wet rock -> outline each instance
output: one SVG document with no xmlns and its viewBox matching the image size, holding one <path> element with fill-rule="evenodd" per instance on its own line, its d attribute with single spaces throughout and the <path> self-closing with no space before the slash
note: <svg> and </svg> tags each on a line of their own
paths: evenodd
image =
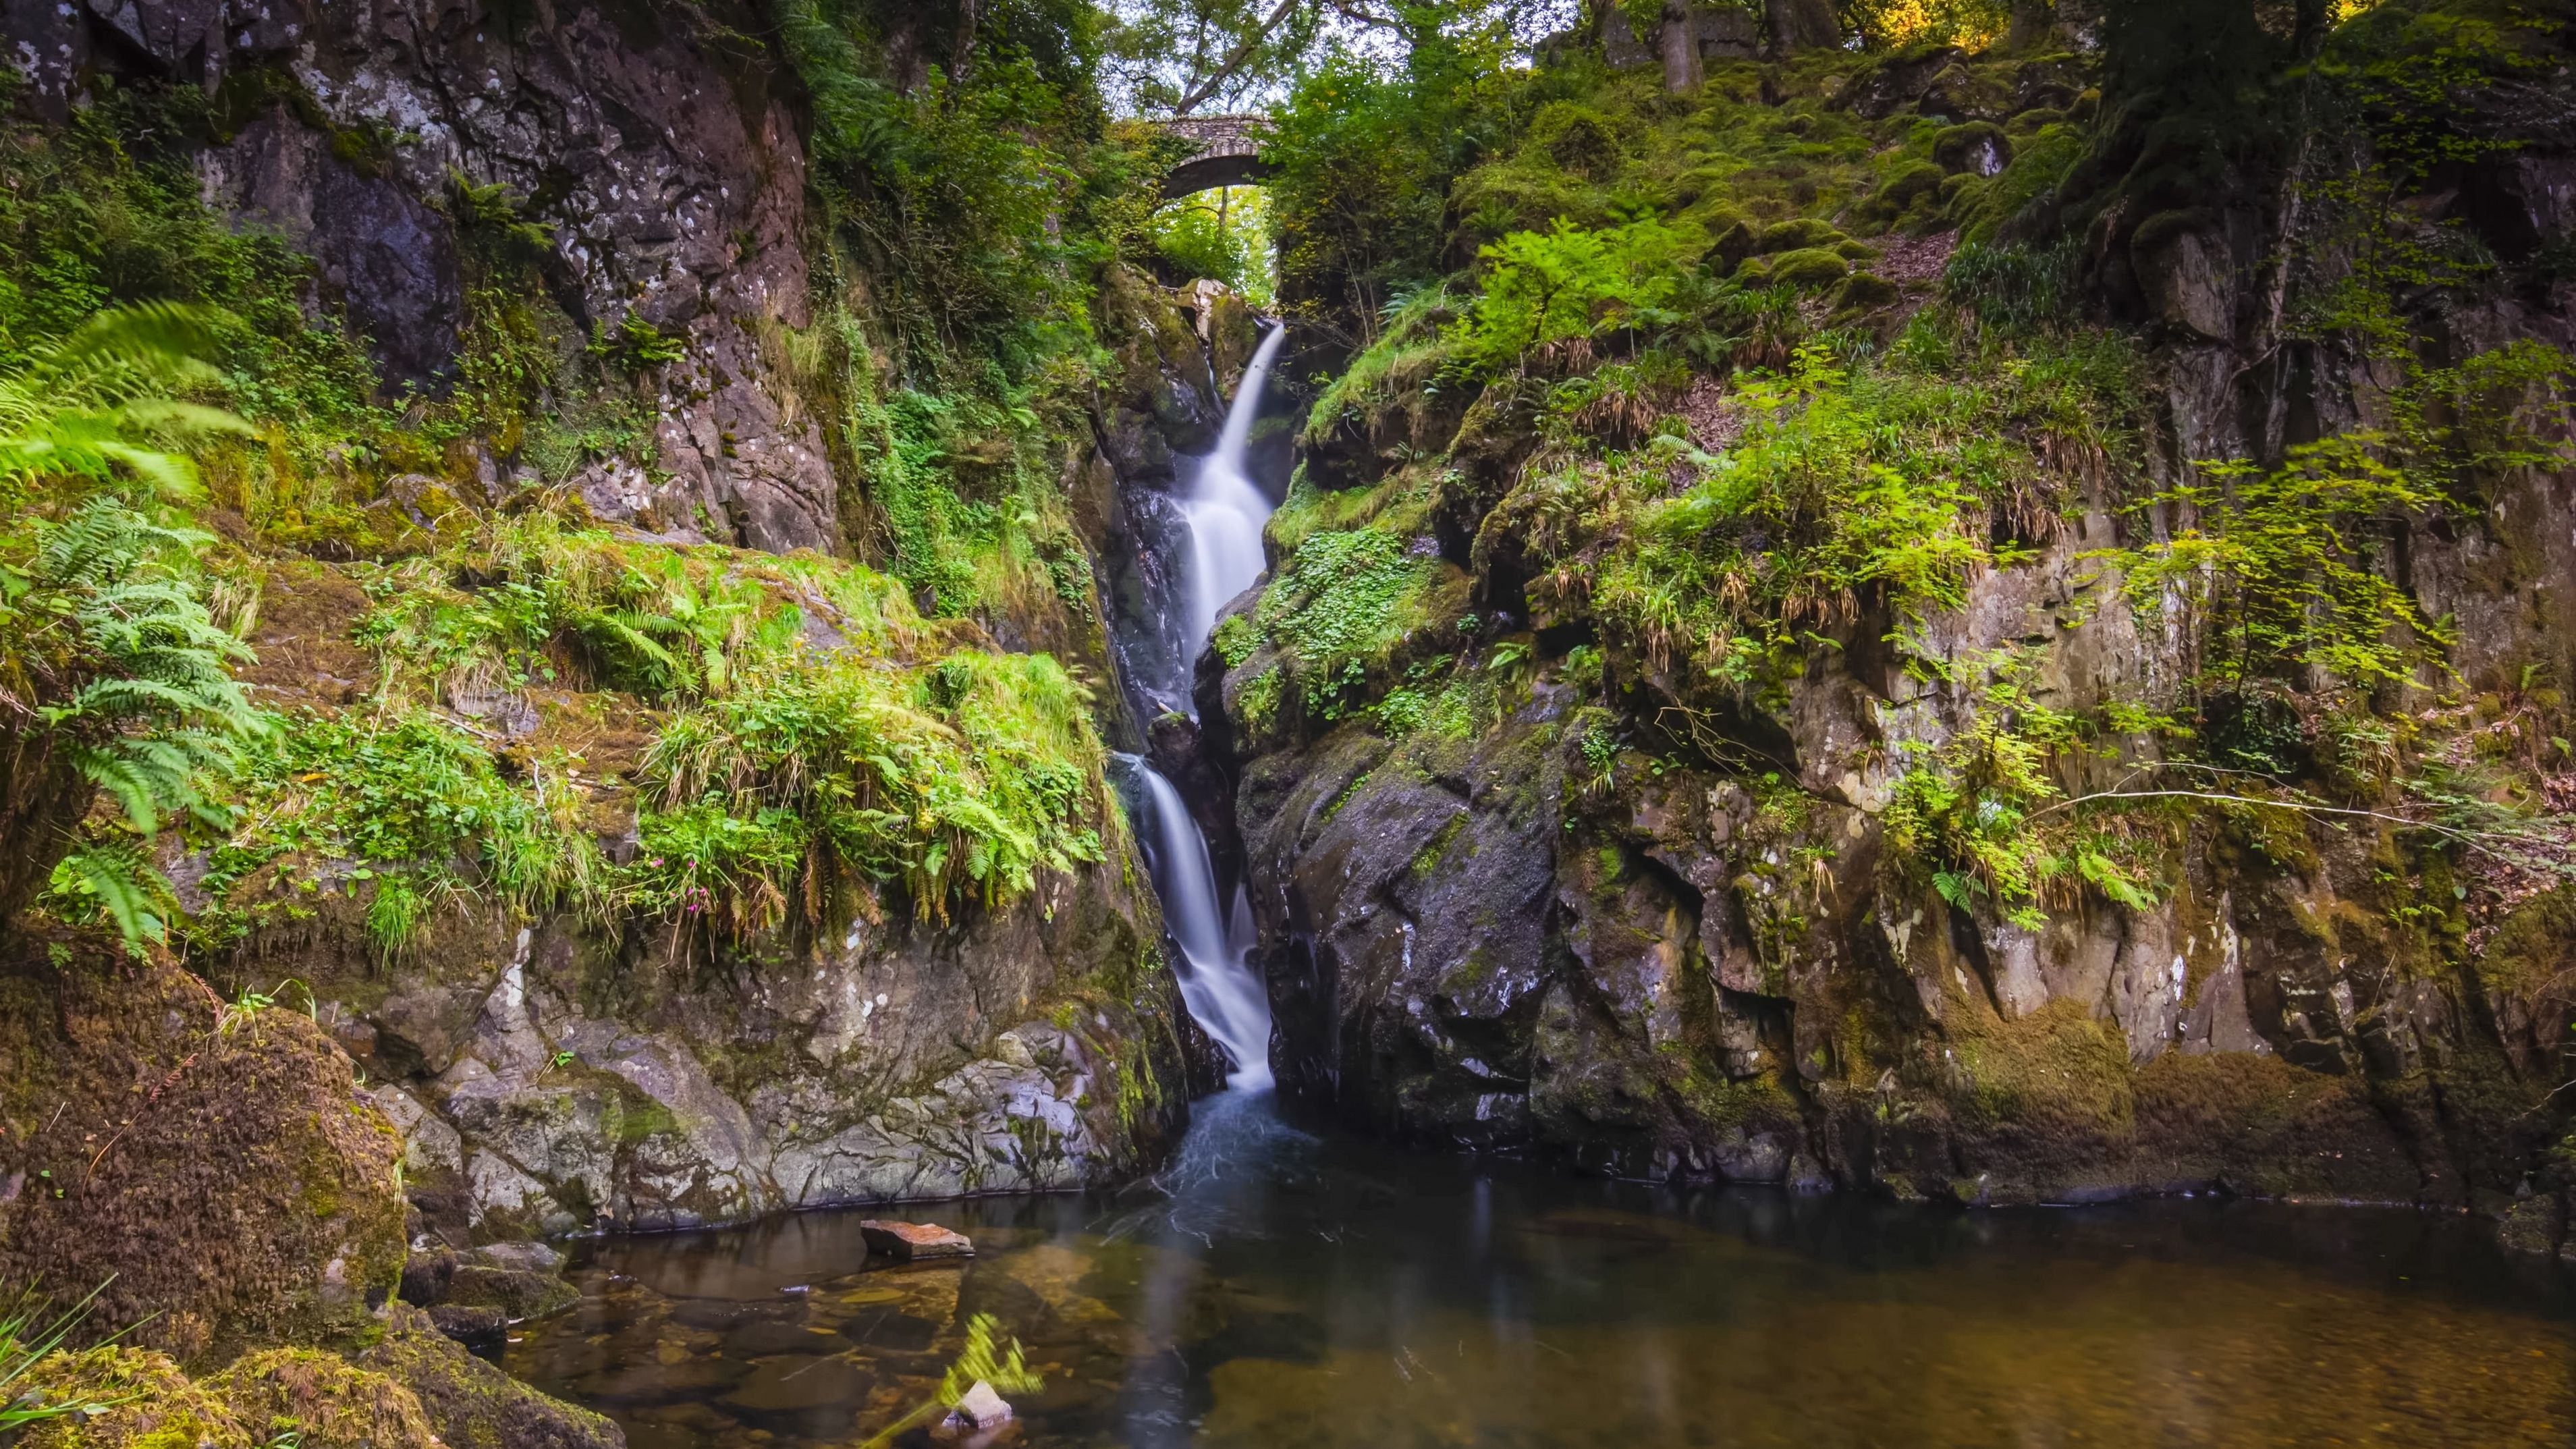
<svg viewBox="0 0 2576 1449">
<path fill-rule="evenodd" d="M 922 1353 L 931 1349 L 939 1336 L 941 1326 L 931 1320 L 892 1308 L 862 1307 L 841 1323 L 839 1332 L 864 1352 Z"/>
<path fill-rule="evenodd" d="M 498 1348 L 506 1336 L 510 1316 L 498 1307 L 466 1306 L 443 1304 L 426 1309 L 438 1331 L 478 1352 L 487 1354 Z"/>
<path fill-rule="evenodd" d="M 953 1428 L 990 1429 L 1010 1419 L 1013 1413 L 1011 1406 L 985 1381 L 977 1380 L 952 1409 L 947 1421 Z"/>
<path fill-rule="evenodd" d="M 2202 219 L 2188 214 L 2162 214 L 2139 226 L 2130 243 L 2132 261 L 2140 286 L 2162 320 L 2210 342 L 2227 342 L 2234 337 L 2234 283 L 2229 271 L 2231 264 L 2223 242 L 2208 232 Z"/>
<path fill-rule="evenodd" d="M 728 1356 L 746 1360 L 781 1354 L 810 1354 L 829 1351 L 839 1346 L 834 1336 L 828 1332 L 818 1332 L 797 1321 L 779 1318 L 763 1317 L 740 1322 L 723 1331 L 722 1350 Z"/>
<path fill-rule="evenodd" d="M 971 1257 L 974 1252 L 972 1241 L 966 1235 L 937 1225 L 888 1220 L 866 1220 L 860 1227 L 870 1253 L 902 1261 Z"/>
<path fill-rule="evenodd" d="M 443 1301 L 456 1306 L 495 1308 L 518 1320 L 543 1316 L 566 1309 L 579 1301 L 579 1292 L 557 1275 L 469 1262 L 458 1265 Z"/>
<path fill-rule="evenodd" d="M 355 1357 L 357 1366 L 379 1372 L 412 1390 L 432 1427 L 450 1449 L 624 1449 L 624 1433 L 606 1418 L 548 1397 L 515 1380 L 442 1334 L 424 1311 L 399 1304 L 389 1310 L 384 1338 Z"/>
<path fill-rule="evenodd" d="M 562 1256 L 541 1244 L 500 1244 L 461 1251 L 436 1248 L 414 1252 L 404 1266 L 402 1298 L 415 1306 L 490 1309 L 516 1321 L 558 1312 L 578 1301 L 579 1292 L 558 1274 Z"/>
<path fill-rule="evenodd" d="M 2509 1252 L 2538 1257 L 2556 1254 L 2566 1233 L 2565 1209 L 2558 1194 L 2544 1193 L 2527 1197 L 2512 1203 L 2503 1213 L 2497 1227 L 2497 1242 Z"/>
</svg>

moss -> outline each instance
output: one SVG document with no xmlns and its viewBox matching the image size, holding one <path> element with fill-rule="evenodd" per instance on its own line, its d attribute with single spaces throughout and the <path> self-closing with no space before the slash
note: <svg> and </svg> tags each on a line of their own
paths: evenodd
<svg viewBox="0 0 2576 1449">
<path fill-rule="evenodd" d="M 249 1431 L 220 1393 L 191 1382 L 175 1361 L 160 1353 L 125 1347 L 104 1347 L 77 1354 L 56 1354 L 40 1362 L 11 1388 L 49 1403 L 77 1402 L 109 1405 L 101 1414 L 58 1417 L 27 1428 L 15 1441 L 14 1449 L 249 1449 L 268 1440 Z"/>
<path fill-rule="evenodd" d="M 1789 219 L 1763 228 L 1755 251 L 1759 254 L 1771 254 L 1820 248 L 1832 249 L 1849 239 L 1829 223 L 1819 219 L 1802 217 Z"/>
<path fill-rule="evenodd" d="M 307 1349 L 279 1349 L 246 1356 L 203 1384 L 206 1391 L 224 1400 L 257 1442 L 264 1443 L 292 1431 L 299 1449 L 429 1449 L 439 1443 L 415 1394 L 382 1374 L 357 1368 L 333 1355 Z"/>
<path fill-rule="evenodd" d="M 623 1442 L 623 1435 L 604 1417 L 548 1398 L 473 1355 L 438 1332 L 423 1311 L 398 1304 L 389 1309 L 389 1327 L 382 1341 L 357 1356 L 357 1365 L 403 1384 L 414 1393 L 429 1423 L 449 1449 L 515 1449 L 541 1442 L 551 1449 L 609 1449 Z"/>
<path fill-rule="evenodd" d="M 1940 188 L 1947 174 L 1941 166 L 1927 161 L 1912 161 L 1895 168 L 1872 194 L 1852 210 L 1853 221 L 1864 231 L 1889 229 L 1919 212 L 1923 203 L 1937 202 Z"/>
<path fill-rule="evenodd" d="M 1945 172 L 1956 173 L 1978 167 L 1989 153 L 2008 159 L 2012 148 L 2003 131 L 1991 123 L 1979 121 L 1944 128 L 1933 138 L 1932 158 Z"/>
<path fill-rule="evenodd" d="M 2135 1085 L 2139 1134 L 2136 1171 L 2147 1186 L 2213 1184 L 2249 1194 L 2268 1196 L 2320 1196 L 2346 1200 L 2413 1201 L 2423 1177 L 2360 1080 L 2300 1069 L 2270 1054 L 2165 1052 L 2137 1073 Z"/>
<path fill-rule="evenodd" d="M 1771 285 L 1789 287 L 1802 292 L 1819 291 L 1838 283 L 1849 273 L 1849 266 L 1840 254 L 1829 248 L 1811 248 L 1788 252 L 1770 259 L 1764 278 Z"/>
<path fill-rule="evenodd" d="M 300 1011 L 273 1008 L 219 1027 L 221 1005 L 205 985 L 165 960 L 132 963 L 103 942 L 81 937 L 64 945 L 61 967 L 11 960 L 0 973 L 0 1172 L 50 1173 L 60 1196 L 24 1195 L 0 1212 L 0 1281 L 105 1282 L 96 1320 L 137 1326 L 136 1341 L 193 1359 L 281 1342 L 336 1343 L 359 1336 L 401 1275 L 406 1205 L 395 1174 L 403 1144 L 389 1123 L 359 1097 L 348 1057 Z M 47 942 L 20 938 L 19 951 L 41 953 Z"/>
<path fill-rule="evenodd" d="M 2562 885 L 2516 907 L 2489 939 L 2485 949 L 2472 959 L 2469 966 L 2488 992 L 2536 1002 L 2542 995 L 2576 996 L 2576 975 L 2565 966 L 2576 943 L 2576 886 Z"/>
<path fill-rule="evenodd" d="M 1831 303 L 1835 315 L 1857 315 L 1892 304 L 1902 297 L 1902 289 L 1896 284 L 1872 272 L 1860 271 L 1851 274 L 1834 292 Z"/>
</svg>

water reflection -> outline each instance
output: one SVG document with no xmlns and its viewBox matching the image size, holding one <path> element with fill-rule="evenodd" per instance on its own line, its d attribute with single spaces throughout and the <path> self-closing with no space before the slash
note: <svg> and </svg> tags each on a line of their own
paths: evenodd
<svg viewBox="0 0 2576 1449">
<path fill-rule="evenodd" d="M 1009 1198 L 914 1210 L 977 1237 L 972 1263 L 862 1271 L 855 1212 L 802 1214 L 738 1231 L 605 1242 L 588 1253 L 579 1310 L 526 1331 L 508 1360 L 513 1371 L 618 1417 L 637 1447 L 854 1444 L 923 1399 L 980 1311 L 1025 1342 L 1048 1387 L 1021 1400 L 1017 1442 L 1036 1445 L 1432 1446 L 2293 1444 L 2564 1445 L 2576 1438 L 2576 1317 L 2555 1271 L 2521 1272 L 2464 1220 L 2403 1212 L 2181 1201 L 2053 1212 L 1967 1213 L 1754 1191 L 1684 1193 L 1396 1151 L 1282 1123 L 1270 1095 L 1232 1092 L 1199 1104 L 1188 1142 L 1166 1173 L 1115 1198 Z"/>
</svg>

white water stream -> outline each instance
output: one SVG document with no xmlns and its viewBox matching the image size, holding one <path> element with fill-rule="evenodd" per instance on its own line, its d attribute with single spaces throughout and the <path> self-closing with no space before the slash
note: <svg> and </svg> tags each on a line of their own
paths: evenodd
<svg viewBox="0 0 2576 1449">
<path fill-rule="evenodd" d="M 1174 786 L 1145 761 L 1128 761 L 1143 788 L 1152 819 L 1140 823 L 1149 844 L 1149 862 L 1168 926 L 1186 961 L 1180 979 L 1185 1002 L 1194 1019 L 1234 1062 L 1230 1086 L 1256 1092 L 1272 1085 L 1267 1053 L 1271 1018 L 1264 984 L 1249 964 L 1251 922 L 1239 891 L 1230 917 L 1221 907 L 1207 842 Z M 1182 510 L 1190 534 L 1185 594 L 1188 611 L 1184 658 L 1194 658 L 1206 645 L 1219 609 L 1257 580 L 1266 564 L 1260 537 L 1272 506 L 1246 474 L 1244 462 L 1249 435 L 1285 327 L 1274 327 L 1256 349 L 1232 401 L 1216 452 L 1203 461 Z"/>
<path fill-rule="evenodd" d="M 1129 756 L 1130 766 L 1145 789 L 1151 818 L 1138 824 L 1148 835 L 1149 863 L 1169 931 L 1186 959 L 1179 980 L 1187 1010 L 1235 1064 L 1228 1083 L 1236 1089 L 1260 1090 L 1272 1084 L 1267 1055 L 1271 1021 L 1265 986 L 1248 964 L 1249 932 L 1231 929 L 1219 906 L 1211 859 L 1203 837 L 1177 790 L 1149 764 Z"/>
<path fill-rule="evenodd" d="M 1190 534 L 1189 572 L 1186 580 L 1189 615 L 1183 658 L 1194 658 L 1205 647 L 1220 609 L 1258 579 L 1265 566 L 1261 530 L 1274 509 L 1245 472 L 1244 460 L 1250 432 L 1273 361 L 1286 329 L 1275 325 L 1259 345 L 1242 378 L 1215 450 L 1202 464 L 1182 509 Z"/>
</svg>

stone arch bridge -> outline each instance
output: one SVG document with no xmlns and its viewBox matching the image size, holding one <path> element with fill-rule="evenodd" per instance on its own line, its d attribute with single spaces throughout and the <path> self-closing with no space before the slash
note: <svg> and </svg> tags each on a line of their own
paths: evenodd
<svg viewBox="0 0 2576 1449">
<path fill-rule="evenodd" d="M 1256 183 L 1266 178 L 1271 170 L 1259 160 L 1258 152 L 1268 130 L 1268 118 L 1257 113 L 1181 117 L 1160 122 L 1162 129 L 1192 142 L 1197 149 L 1165 176 L 1162 197 L 1172 200 L 1211 188 Z"/>
</svg>

